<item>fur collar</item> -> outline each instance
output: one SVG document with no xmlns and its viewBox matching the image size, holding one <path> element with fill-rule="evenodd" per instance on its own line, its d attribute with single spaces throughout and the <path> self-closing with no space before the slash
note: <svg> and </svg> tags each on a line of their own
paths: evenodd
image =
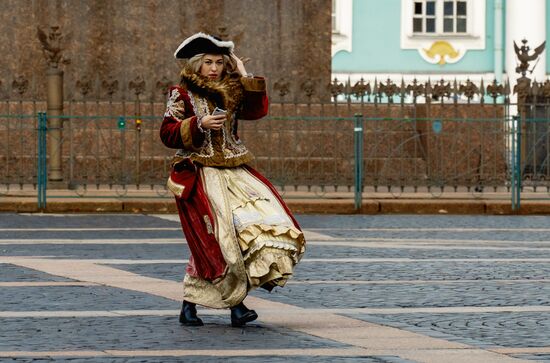
<svg viewBox="0 0 550 363">
<path fill-rule="evenodd" d="M 240 75 L 237 73 L 228 74 L 221 81 L 214 81 L 195 73 L 186 66 L 181 73 L 181 85 L 193 93 L 210 100 L 216 105 L 234 113 L 241 102 L 243 97 L 243 87 L 240 81 Z"/>
</svg>

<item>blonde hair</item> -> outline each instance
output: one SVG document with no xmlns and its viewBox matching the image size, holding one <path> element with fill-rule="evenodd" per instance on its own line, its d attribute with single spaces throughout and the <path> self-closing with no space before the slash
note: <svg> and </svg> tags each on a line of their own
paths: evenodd
<svg viewBox="0 0 550 363">
<path fill-rule="evenodd" d="M 187 65 L 192 72 L 199 75 L 202 64 L 202 60 L 206 53 L 201 53 L 193 56 L 187 61 Z M 223 71 L 223 75 L 228 74 L 226 73 L 231 73 L 236 69 L 236 65 L 234 63 L 228 55 L 222 54 L 224 67 Z"/>
</svg>

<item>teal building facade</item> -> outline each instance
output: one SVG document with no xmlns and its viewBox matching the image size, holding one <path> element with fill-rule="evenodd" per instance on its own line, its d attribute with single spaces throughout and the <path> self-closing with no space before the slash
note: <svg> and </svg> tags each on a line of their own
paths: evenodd
<svg viewBox="0 0 550 363">
<path fill-rule="evenodd" d="M 416 78 L 420 80 L 456 79 L 462 81 L 469 79 L 473 81 L 514 81 L 518 76 L 515 71 L 517 65 L 514 42 L 520 46 L 525 38 L 532 51 L 545 41 L 548 33 L 547 19 L 550 15 L 548 0 L 333 0 L 332 72 L 333 77 L 355 81 L 361 78 L 369 80 L 390 78 L 395 80 Z M 540 81 L 547 79 L 546 61 L 549 50 L 546 46 L 530 76 Z"/>
</svg>

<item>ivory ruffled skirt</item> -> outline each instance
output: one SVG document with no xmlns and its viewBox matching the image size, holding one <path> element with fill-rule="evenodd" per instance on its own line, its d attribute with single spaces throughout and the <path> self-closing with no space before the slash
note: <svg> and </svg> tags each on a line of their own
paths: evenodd
<svg viewBox="0 0 550 363">
<path fill-rule="evenodd" d="M 287 280 L 292 276 L 294 267 L 300 260 L 305 250 L 304 237 L 272 190 L 248 170 L 242 167 L 230 168 L 220 168 L 202 167 L 201 172 L 201 180 L 215 219 L 214 232 L 219 243 L 227 267 L 223 276 L 215 281 L 209 281 L 187 274 L 184 280 L 184 299 L 198 304 L 215 308 L 225 308 L 239 304 L 250 290 L 260 287 L 270 290 L 276 286 L 284 286 Z"/>
</svg>

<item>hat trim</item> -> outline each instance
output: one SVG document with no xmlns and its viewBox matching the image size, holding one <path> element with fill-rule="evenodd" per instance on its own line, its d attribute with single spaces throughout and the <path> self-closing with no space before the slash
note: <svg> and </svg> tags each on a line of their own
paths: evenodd
<svg viewBox="0 0 550 363">
<path fill-rule="evenodd" d="M 177 57 L 178 52 L 182 49 L 192 41 L 198 38 L 205 38 L 209 40 L 217 46 L 221 48 L 229 48 L 230 52 L 232 52 L 234 48 L 234 43 L 231 41 L 222 41 L 218 40 L 212 36 L 211 35 L 200 32 L 189 37 L 182 42 L 174 53 L 174 57 L 177 59 L 182 59 Z"/>
</svg>

